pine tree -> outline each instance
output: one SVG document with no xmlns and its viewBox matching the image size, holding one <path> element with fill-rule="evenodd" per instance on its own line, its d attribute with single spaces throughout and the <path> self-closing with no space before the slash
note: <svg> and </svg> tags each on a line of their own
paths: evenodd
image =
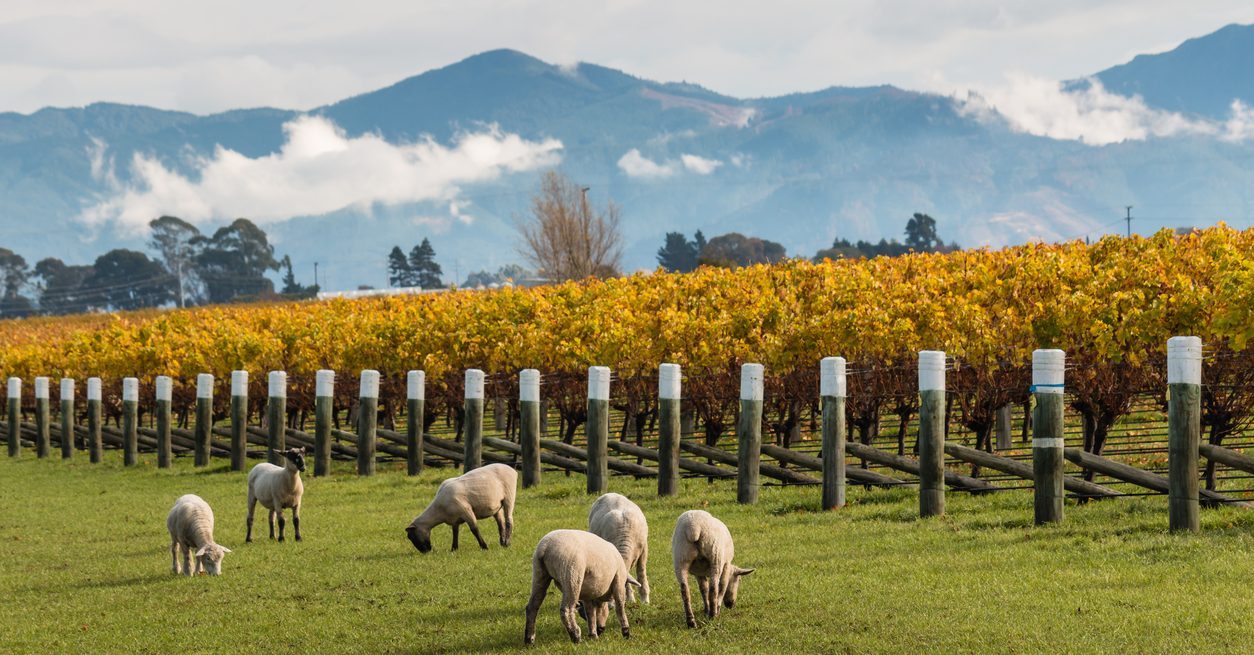
<svg viewBox="0 0 1254 655">
<path fill-rule="evenodd" d="M 408 263 L 414 277 L 415 285 L 425 289 L 440 288 L 444 286 L 441 279 L 442 269 L 435 260 L 435 252 L 428 238 L 424 238 L 422 242 L 410 251 Z"/>
<path fill-rule="evenodd" d="M 394 287 L 405 287 L 416 286 L 416 277 L 412 268 L 404 253 L 398 246 L 394 246 L 388 256 L 389 284 Z"/>
<path fill-rule="evenodd" d="M 670 272 L 688 272 L 694 270 L 697 264 L 697 251 L 696 244 L 687 240 L 681 232 L 670 232 L 666 234 L 664 246 L 657 251 L 657 259 L 660 266 Z"/>
</svg>

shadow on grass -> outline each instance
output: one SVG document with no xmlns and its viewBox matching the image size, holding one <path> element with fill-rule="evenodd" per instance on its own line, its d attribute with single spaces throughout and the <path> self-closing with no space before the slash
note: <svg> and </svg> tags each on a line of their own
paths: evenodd
<svg viewBox="0 0 1254 655">
<path fill-rule="evenodd" d="M 49 585 L 49 588 L 92 589 L 102 589 L 125 588 L 140 586 L 161 581 L 178 579 L 186 576 L 176 576 L 166 568 L 166 570 L 123 578 L 81 580 L 67 585 Z"/>
</svg>

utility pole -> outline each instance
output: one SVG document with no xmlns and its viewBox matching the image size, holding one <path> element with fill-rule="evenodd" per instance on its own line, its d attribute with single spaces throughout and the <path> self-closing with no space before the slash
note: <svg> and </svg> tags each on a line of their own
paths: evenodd
<svg viewBox="0 0 1254 655">
<path fill-rule="evenodd" d="M 1131 214 L 1131 210 L 1134 206 L 1126 206 L 1126 210 L 1127 214 L 1125 219 L 1127 224 L 1127 233 L 1126 235 L 1129 239 L 1131 235 L 1130 227 L 1130 223 L 1132 219 Z"/>
<path fill-rule="evenodd" d="M 318 262 L 314 261 L 314 285 L 318 287 Z"/>
</svg>

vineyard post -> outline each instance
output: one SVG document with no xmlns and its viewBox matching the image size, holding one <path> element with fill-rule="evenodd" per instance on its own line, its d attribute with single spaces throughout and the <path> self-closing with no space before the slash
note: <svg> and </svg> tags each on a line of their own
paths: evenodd
<svg viewBox="0 0 1254 655">
<path fill-rule="evenodd" d="M 138 427 L 138 379 L 134 377 L 127 377 L 122 380 L 122 421 L 124 466 L 133 466 L 137 463 L 138 447 L 137 431 Z"/>
<path fill-rule="evenodd" d="M 378 370 L 361 370 L 359 385 L 359 400 L 357 434 L 357 449 L 358 453 L 357 470 L 359 476 L 373 476 L 376 469 L 375 455 L 376 449 L 379 386 L 380 375 Z"/>
<path fill-rule="evenodd" d="M 231 423 L 231 471 L 243 471 L 246 452 L 247 441 L 248 393 L 248 372 L 244 370 L 233 370 L 231 377 L 231 401 L 230 405 Z"/>
<path fill-rule="evenodd" d="M 587 421 L 586 428 L 587 465 L 586 488 L 588 494 L 601 494 L 606 491 L 608 479 L 608 453 L 610 369 L 604 366 L 590 366 L 588 372 Z"/>
<path fill-rule="evenodd" d="M 283 466 L 285 460 L 281 454 L 286 448 L 286 403 L 287 375 L 285 371 L 271 371 L 268 376 L 267 425 L 267 461 L 273 465 Z"/>
<path fill-rule="evenodd" d="M 321 477 L 329 475 L 330 465 L 331 437 L 335 374 L 332 370 L 323 369 L 316 372 L 315 381 L 314 476 Z"/>
<path fill-rule="evenodd" d="M 407 431 L 406 435 L 407 457 L 407 473 L 411 476 L 419 475 L 423 469 L 425 453 L 424 429 L 425 417 L 425 371 L 419 370 L 410 370 L 407 374 Z"/>
<path fill-rule="evenodd" d="M 484 395 L 484 371 L 477 369 L 469 369 L 465 371 L 464 384 L 464 454 L 463 471 L 467 472 L 479 468 L 482 464 L 482 442 Z"/>
<path fill-rule="evenodd" d="M 996 415 L 996 449 L 999 451 L 1013 449 L 1012 437 L 1011 433 L 1012 425 L 1011 404 L 1006 404 L 997 410 Z"/>
<path fill-rule="evenodd" d="M 681 437 L 681 383 L 681 366 L 671 363 L 664 363 L 659 366 L 658 391 L 659 442 L 658 447 L 658 496 L 672 496 L 678 492 L 679 478 L 679 444 Z"/>
<path fill-rule="evenodd" d="M 171 467 L 172 454 L 170 417 L 172 396 L 172 378 L 163 375 L 155 378 L 155 412 L 157 436 L 157 451 L 158 467 L 163 469 Z"/>
<path fill-rule="evenodd" d="M 921 517 L 939 516 L 944 514 L 945 506 L 944 456 L 945 420 L 945 353 L 941 351 L 920 351 L 918 357 L 918 374 L 920 398 L 919 451 L 919 497 Z"/>
<path fill-rule="evenodd" d="M 211 453 L 211 439 L 213 423 L 213 400 L 215 377 L 211 374 L 203 373 L 197 375 L 196 384 L 196 401 L 194 433 L 194 466 L 199 467 L 209 466 Z"/>
<path fill-rule="evenodd" d="M 36 377 L 34 385 L 35 394 L 36 449 L 38 458 L 47 458 L 50 450 L 50 421 L 49 378 L 45 377 Z"/>
<path fill-rule="evenodd" d="M 841 357 L 826 357 L 820 361 L 820 389 L 822 408 L 822 487 L 821 506 L 825 510 L 842 508 L 846 504 L 845 437 L 845 404 L 847 395 L 846 372 L 846 360 Z"/>
<path fill-rule="evenodd" d="M 86 398 L 87 402 L 87 435 L 90 463 L 101 463 L 103 446 L 102 441 L 102 380 L 98 377 L 92 377 L 87 380 Z"/>
<path fill-rule="evenodd" d="M 747 363 L 742 365 L 740 397 L 740 419 L 737 426 L 738 448 L 737 501 L 742 504 L 756 504 L 759 493 L 759 475 L 764 388 L 764 369 L 761 364 Z"/>
<path fill-rule="evenodd" d="M 1055 349 L 1037 349 L 1033 353 L 1032 384 L 1031 388 L 1035 401 L 1032 448 L 1034 481 L 1034 520 L 1036 525 L 1062 522 L 1064 513 L 1064 402 L 1065 352 Z"/>
<path fill-rule="evenodd" d="M 519 436 L 521 449 L 523 487 L 527 488 L 539 485 L 541 473 L 540 450 L 540 415 L 541 411 L 540 390 L 540 372 L 535 369 L 524 369 L 519 374 L 520 394 L 519 398 L 520 424 Z"/>
<path fill-rule="evenodd" d="M 1198 466 L 1200 435 L 1200 392 L 1202 365 L 1202 341 L 1197 336 L 1178 336 L 1168 339 L 1167 353 L 1169 393 L 1168 410 L 1169 500 L 1169 527 L 1171 531 L 1185 531 L 1196 532 L 1200 529 L 1199 518 L 1199 495 Z"/>
<path fill-rule="evenodd" d="M 72 378 L 61 378 L 60 383 L 60 399 L 61 447 L 62 459 L 71 459 L 75 443 L 75 382 Z"/>
<path fill-rule="evenodd" d="M 21 397 L 22 379 L 17 377 L 9 377 L 7 384 L 7 440 L 9 457 L 18 457 L 20 453 L 21 413 Z"/>
</svg>

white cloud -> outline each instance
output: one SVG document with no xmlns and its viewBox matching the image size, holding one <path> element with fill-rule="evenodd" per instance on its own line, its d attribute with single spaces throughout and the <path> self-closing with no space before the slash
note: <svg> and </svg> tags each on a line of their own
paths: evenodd
<svg viewBox="0 0 1254 655">
<path fill-rule="evenodd" d="M 693 154 L 683 154 L 680 159 L 684 167 L 691 172 L 701 175 L 707 175 L 713 172 L 724 163 L 720 160 L 704 158 Z"/>
<path fill-rule="evenodd" d="M 618 159 L 617 166 L 630 177 L 652 179 L 668 177 L 676 173 L 676 166 L 670 162 L 657 163 L 642 155 L 638 149 L 633 148 Z"/>
<path fill-rule="evenodd" d="M 1225 123 L 1222 137 L 1226 140 L 1233 141 L 1241 141 L 1254 138 L 1254 108 L 1249 107 L 1239 100 L 1234 100 L 1230 108 L 1230 116 Z"/>
<path fill-rule="evenodd" d="M 405 144 L 391 144 L 374 134 L 350 137 L 324 117 L 304 116 L 283 125 L 287 140 L 278 152 L 254 159 L 220 146 L 212 156 L 194 160 L 195 175 L 184 176 L 156 159 L 138 153 L 131 162 L 133 182 L 124 186 L 113 182 L 112 195 L 84 211 L 79 218 L 87 225 L 113 221 L 124 229 L 140 230 L 154 217 L 171 213 L 193 222 L 244 216 L 261 223 L 282 221 L 297 216 L 321 215 L 344 209 L 368 211 L 375 205 L 395 205 L 425 201 L 448 202 L 451 217 L 466 223 L 474 219 L 461 213 L 465 205 L 458 199 L 460 185 L 491 180 L 505 174 L 555 165 L 560 159 L 560 140 L 529 141 L 491 126 L 479 132 L 460 134 L 447 146 L 428 138 Z M 101 172 L 96 176 L 108 182 L 110 173 Z"/>
</svg>

